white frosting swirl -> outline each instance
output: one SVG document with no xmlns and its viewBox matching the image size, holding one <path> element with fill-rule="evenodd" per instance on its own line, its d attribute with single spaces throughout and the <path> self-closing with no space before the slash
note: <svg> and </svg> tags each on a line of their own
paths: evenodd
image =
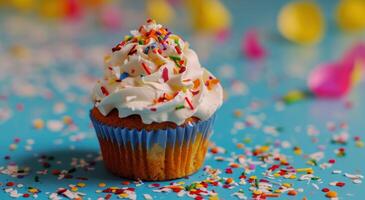
<svg viewBox="0 0 365 200">
<path fill-rule="evenodd" d="M 105 117 L 109 112 L 115 108 L 117 109 L 121 118 L 136 114 L 141 116 L 143 123 L 148 124 L 155 122 L 163 122 L 170 121 L 180 125 L 188 118 L 194 116 L 202 120 L 205 120 L 212 116 L 217 109 L 221 106 L 223 99 L 223 91 L 219 82 L 209 71 L 202 67 L 196 54 L 179 36 L 172 34 L 165 28 L 151 20 L 148 20 L 146 25 L 144 25 L 137 31 L 131 31 L 132 36 L 130 36 L 113 48 L 113 53 L 105 58 L 105 67 L 104 78 L 96 83 L 93 92 L 93 98 L 95 105 Z"/>
</svg>

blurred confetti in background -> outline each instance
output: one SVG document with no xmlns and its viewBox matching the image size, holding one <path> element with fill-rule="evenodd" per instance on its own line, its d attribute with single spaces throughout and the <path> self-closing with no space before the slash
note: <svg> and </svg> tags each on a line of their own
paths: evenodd
<svg viewBox="0 0 365 200">
<path fill-rule="evenodd" d="M 365 169 L 360 158 L 364 157 L 362 136 L 363 131 L 364 95 L 365 48 L 363 43 L 365 23 L 365 4 L 363 0 L 317 1 L 284 1 L 192 0 L 159 0 L 137 1 L 90 0 L 0 0 L 0 142 L 1 155 L 0 168 L 0 198 L 37 196 L 41 199 L 64 197 L 76 199 L 82 196 L 96 198 L 124 197 L 133 199 L 135 195 L 148 199 L 171 199 L 179 195 L 198 199 L 209 198 L 261 198 L 285 196 L 327 198 L 358 199 L 365 195 L 361 183 Z M 186 39 L 198 53 L 201 63 L 219 77 L 225 89 L 226 102 L 219 114 L 219 119 L 208 155 L 207 166 L 197 174 L 181 181 L 145 184 L 120 179 L 107 173 L 102 166 L 94 133 L 90 127 L 88 112 L 91 106 L 89 94 L 96 80 L 102 75 L 102 57 L 130 31 L 150 17 L 155 19 Z M 117 192 L 110 187 L 119 184 Z"/>
</svg>

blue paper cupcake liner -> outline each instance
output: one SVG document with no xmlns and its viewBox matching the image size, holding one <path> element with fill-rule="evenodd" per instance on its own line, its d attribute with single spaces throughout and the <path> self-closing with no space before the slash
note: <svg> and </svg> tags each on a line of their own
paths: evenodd
<svg viewBox="0 0 365 200">
<path fill-rule="evenodd" d="M 94 127 L 102 149 L 103 158 L 108 169 L 114 173 L 123 177 L 136 179 L 139 178 L 146 180 L 161 180 L 172 179 L 192 174 L 191 165 L 195 164 L 194 158 L 189 158 L 198 154 L 205 154 L 198 159 L 204 160 L 207 147 L 207 142 L 211 136 L 213 123 L 215 119 L 215 115 L 206 120 L 180 126 L 176 128 L 171 128 L 160 130 L 141 130 L 110 126 L 100 122 L 92 116 L 90 111 L 90 117 Z M 130 166 L 113 166 L 116 165 L 135 165 L 135 163 L 128 163 L 122 162 L 118 163 L 118 159 L 121 160 L 128 158 L 138 160 L 135 162 L 144 162 L 143 166 L 147 166 L 163 167 L 164 163 L 167 165 L 165 159 L 171 159 L 171 151 L 175 153 L 173 159 L 180 161 L 176 156 L 182 156 L 182 164 L 179 162 L 176 170 L 179 171 L 179 168 L 184 168 L 187 170 L 180 171 L 175 177 L 173 174 L 165 175 L 167 174 L 152 175 L 149 173 L 143 173 L 146 175 L 139 175 L 140 173 L 133 169 L 129 172 L 121 173 L 118 172 Z M 149 158 L 144 158 L 144 156 L 156 157 L 156 146 L 158 149 L 158 157 L 153 159 Z M 102 143 L 107 144 L 111 147 L 103 147 Z M 129 149 L 126 154 L 125 149 Z M 138 154 L 139 158 L 135 158 Z M 142 161 L 144 159 L 147 161 Z"/>
</svg>

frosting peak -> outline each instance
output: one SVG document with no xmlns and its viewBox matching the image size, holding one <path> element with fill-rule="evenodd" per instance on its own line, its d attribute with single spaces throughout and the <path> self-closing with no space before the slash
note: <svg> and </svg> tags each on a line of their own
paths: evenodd
<svg viewBox="0 0 365 200">
<path fill-rule="evenodd" d="M 131 31 L 131 35 L 125 37 L 125 39 L 114 47 L 111 54 L 106 56 L 104 60 L 104 76 L 102 80 L 98 81 L 93 90 L 93 98 L 95 105 L 104 116 L 116 107 L 120 117 L 126 117 L 135 114 L 140 115 L 144 124 L 149 124 L 153 122 L 161 122 L 170 121 L 180 125 L 188 118 L 194 116 L 202 120 L 208 119 L 221 106 L 223 99 L 223 91 L 218 79 L 215 78 L 209 71 L 202 67 L 196 54 L 182 38 L 172 33 L 166 28 L 152 20 L 148 20 L 146 24 L 141 26 L 138 30 Z"/>
</svg>

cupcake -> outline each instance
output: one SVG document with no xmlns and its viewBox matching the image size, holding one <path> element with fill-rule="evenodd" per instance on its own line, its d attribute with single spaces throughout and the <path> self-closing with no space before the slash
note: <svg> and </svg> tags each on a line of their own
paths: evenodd
<svg viewBox="0 0 365 200">
<path fill-rule="evenodd" d="M 104 58 L 104 77 L 96 83 L 92 94 L 94 105 L 90 112 L 90 117 L 95 129 L 100 145 L 102 154 L 106 168 L 114 174 L 124 178 L 146 180 L 169 180 L 187 176 L 197 171 L 203 164 L 217 109 L 221 106 L 223 99 L 223 90 L 219 81 L 206 69 L 202 67 L 196 54 L 182 38 L 172 33 L 166 28 L 152 20 L 147 20 L 146 24 L 141 26 L 138 30 L 134 30 L 112 49 L 112 53 Z"/>
</svg>

